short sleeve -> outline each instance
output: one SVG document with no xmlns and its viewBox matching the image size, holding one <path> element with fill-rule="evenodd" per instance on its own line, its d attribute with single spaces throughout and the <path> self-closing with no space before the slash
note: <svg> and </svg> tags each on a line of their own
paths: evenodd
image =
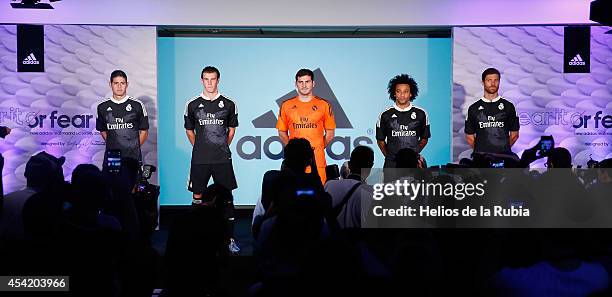
<svg viewBox="0 0 612 297">
<path fill-rule="evenodd" d="M 228 127 L 237 127 L 238 125 L 238 116 L 237 105 L 234 101 L 232 105 L 232 109 L 230 112 L 228 123 Z"/>
<path fill-rule="evenodd" d="M 509 104 L 510 107 L 508 111 L 508 127 L 509 131 L 519 131 L 520 127 L 519 121 L 515 108 L 513 104 Z"/>
<path fill-rule="evenodd" d="M 276 127 L 279 131 L 288 131 L 287 114 L 286 116 L 285 104 L 283 103 L 280 108 L 277 122 Z"/>
<path fill-rule="evenodd" d="M 376 139 L 379 141 L 384 141 L 386 140 L 385 129 L 385 123 L 383 120 L 383 116 L 384 112 L 379 115 L 376 125 Z"/>
<path fill-rule="evenodd" d="M 476 132 L 476 128 L 475 115 L 472 114 L 472 108 L 469 108 L 468 111 L 466 119 L 465 124 L 464 132 L 469 135 L 477 133 Z"/>
<path fill-rule="evenodd" d="M 427 112 L 423 110 L 423 115 L 424 117 L 422 123 L 421 121 L 420 130 L 420 138 L 423 139 L 427 139 L 431 137 L 430 126 L 429 118 Z"/>
<path fill-rule="evenodd" d="M 105 117 L 102 110 L 103 110 L 102 103 L 101 103 L 97 106 L 96 121 L 96 130 L 99 131 L 108 131 L 107 126 L 106 118 Z"/>
<path fill-rule="evenodd" d="M 188 102 L 185 107 L 184 116 L 184 128 L 187 130 L 193 130 L 195 129 L 194 118 L 193 110 L 191 109 L 189 105 L 190 102 Z"/>
<path fill-rule="evenodd" d="M 137 102 L 140 104 L 141 109 L 138 115 L 138 120 L 139 124 L 138 129 L 141 130 L 148 130 L 149 128 L 148 115 L 144 103 L 138 100 Z"/>
<path fill-rule="evenodd" d="M 334 116 L 331 104 L 327 103 L 327 108 L 325 108 L 324 123 L 324 127 L 327 131 L 328 130 L 336 129 L 336 125 Z"/>
</svg>

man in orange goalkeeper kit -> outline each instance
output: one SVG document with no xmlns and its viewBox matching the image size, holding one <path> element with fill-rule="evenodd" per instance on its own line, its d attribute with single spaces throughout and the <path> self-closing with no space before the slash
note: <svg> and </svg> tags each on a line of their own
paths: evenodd
<svg viewBox="0 0 612 297">
<path fill-rule="evenodd" d="M 283 102 L 280 109 L 278 120 L 276 126 L 279 132 L 279 136 L 284 146 L 292 138 L 304 138 L 308 140 L 313 148 L 317 170 L 323 184 L 326 182 L 325 166 L 326 168 L 325 148 L 333 139 L 336 126 L 331 105 L 324 99 L 313 95 L 313 90 L 315 85 L 314 78 L 314 73 L 308 69 L 301 69 L 295 74 L 296 82 L 296 88 L 298 96 L 294 97 Z"/>
</svg>

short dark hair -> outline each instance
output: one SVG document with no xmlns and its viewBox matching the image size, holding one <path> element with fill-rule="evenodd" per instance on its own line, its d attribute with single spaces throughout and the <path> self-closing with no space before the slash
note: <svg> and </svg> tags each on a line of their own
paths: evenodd
<svg viewBox="0 0 612 297">
<path fill-rule="evenodd" d="M 299 69 L 295 76 L 295 80 L 297 81 L 299 77 L 306 76 L 310 76 L 312 81 L 314 81 L 314 74 L 312 70 L 308 69 Z"/>
<path fill-rule="evenodd" d="M 92 210 L 96 209 L 97 210 L 101 209 L 108 201 L 112 192 L 107 176 L 102 172 L 93 164 L 80 164 L 75 167 L 72 173 L 71 183 L 75 194 L 71 201 L 74 206 L 84 209 Z"/>
<path fill-rule="evenodd" d="M 210 204 L 220 211 L 224 211 L 228 205 L 228 204 L 233 202 L 233 196 L 230 190 L 223 186 L 215 183 L 210 185 L 203 191 L 202 195 L 202 199 Z"/>
<path fill-rule="evenodd" d="M 115 77 L 123 77 L 127 82 L 127 76 L 125 72 L 121 70 L 115 70 L 111 73 L 110 78 L 110 82 L 112 82 Z"/>
<path fill-rule="evenodd" d="M 50 186 L 63 182 L 64 176 L 62 167 L 65 161 L 65 157 L 56 158 L 56 157 L 44 151 L 31 157 L 27 162 L 25 168 L 24 175 L 26 179 L 28 187 L 37 188 L 37 190 L 42 190 Z"/>
<path fill-rule="evenodd" d="M 414 101 L 417 96 L 419 91 L 418 86 L 416 82 L 410 75 L 406 74 L 399 74 L 394 77 L 390 80 L 388 84 L 388 88 L 389 98 L 393 101 L 395 101 L 395 91 L 398 84 L 408 84 L 410 88 L 411 98 L 410 96 L 410 101 Z"/>
<path fill-rule="evenodd" d="M 418 161 L 419 157 L 417 153 L 413 150 L 409 148 L 403 148 L 398 151 L 395 157 L 396 164 L 396 168 L 417 168 L 418 166 Z"/>
<path fill-rule="evenodd" d="M 362 168 L 372 168 L 374 160 L 374 154 L 373 150 L 369 147 L 365 146 L 357 146 L 351 153 L 349 164 L 350 173 L 351 172 L 355 174 L 360 174 Z"/>
<path fill-rule="evenodd" d="M 605 159 L 599 162 L 598 167 L 601 168 L 612 168 L 612 158 L 607 158 L 609 159 Z"/>
<path fill-rule="evenodd" d="M 217 75 L 217 79 L 221 78 L 220 77 L 220 73 L 218 69 L 216 67 L 212 66 L 208 66 L 204 67 L 201 73 L 201 78 L 203 78 L 203 74 L 206 73 L 216 73 Z"/>
<path fill-rule="evenodd" d="M 303 171 L 311 163 L 314 158 L 314 153 L 311 145 L 309 141 L 303 138 L 292 138 L 287 144 L 284 148 L 284 163 L 286 167 L 296 171 Z"/>
<path fill-rule="evenodd" d="M 483 71 L 482 76 L 482 80 L 484 83 L 486 75 L 497 74 L 500 79 L 501 79 L 501 75 L 499 71 L 497 69 L 493 68 L 487 68 L 487 69 Z"/>
<path fill-rule="evenodd" d="M 571 154 L 566 148 L 560 147 L 556 147 L 550 151 L 547 161 L 553 164 L 554 168 L 571 168 L 572 166 L 572 158 Z"/>
</svg>

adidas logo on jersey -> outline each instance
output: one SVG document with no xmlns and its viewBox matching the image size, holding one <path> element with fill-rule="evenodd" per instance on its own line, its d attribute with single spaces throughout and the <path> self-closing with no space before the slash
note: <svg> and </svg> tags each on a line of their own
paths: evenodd
<svg viewBox="0 0 612 297">
<path fill-rule="evenodd" d="M 478 109 L 479 110 L 484 110 L 483 106 L 479 106 Z"/>
<path fill-rule="evenodd" d="M 36 59 L 36 58 L 32 52 L 31 54 L 26 57 L 22 62 L 23 65 L 37 65 L 41 63 Z"/>
<path fill-rule="evenodd" d="M 568 64 L 571 66 L 582 66 L 586 65 L 586 62 L 581 58 L 580 54 L 578 54 L 573 58 L 572 58 Z"/>
<path fill-rule="evenodd" d="M 106 111 L 112 111 L 112 108 L 110 107 L 108 107 Z"/>
<path fill-rule="evenodd" d="M 395 118 L 397 118 L 397 116 L 398 115 L 394 114 L 390 117 Z"/>
<path fill-rule="evenodd" d="M 204 106 L 205 105 L 201 104 L 197 107 L 200 108 L 204 108 Z"/>
</svg>

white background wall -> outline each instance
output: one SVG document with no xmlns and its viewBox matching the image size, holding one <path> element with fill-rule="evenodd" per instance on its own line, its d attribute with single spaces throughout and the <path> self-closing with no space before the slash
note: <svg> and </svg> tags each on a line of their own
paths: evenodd
<svg viewBox="0 0 612 297">
<path fill-rule="evenodd" d="M 17 48 L 16 25 L 0 26 L 0 125 L 10 127 L 13 132 L 0 142 L 0 153 L 5 157 L 5 164 L 2 172 L 5 194 L 22 188 L 26 183 L 24 175 L 25 165 L 31 155 L 44 150 L 58 157 L 65 156 L 67 160 L 63 167 L 65 176 L 69 180 L 72 170 L 80 163 L 91 163 L 101 167 L 104 154 L 104 142 L 95 129 L 95 118 L 91 119 L 89 128 L 68 127 L 63 129 L 56 125 L 52 128 L 48 117 L 43 127 L 32 128 L 28 125 L 32 118 L 27 115 L 50 115 L 53 111 L 72 117 L 76 115 L 95 115 L 97 104 L 110 95 L 109 76 L 114 69 L 122 69 L 126 71 L 129 81 L 128 94 L 139 99 L 145 104 L 149 117 L 149 138 L 142 148 L 144 163 L 157 165 L 157 87 L 156 32 L 155 27 L 57 25 L 45 26 L 45 73 L 17 73 Z M 53 131 L 52 135 L 41 134 Z"/>
<path fill-rule="evenodd" d="M 606 129 L 600 124 L 596 129 L 592 121 L 587 128 L 574 128 L 576 116 L 593 115 L 601 111 L 602 117 L 612 114 L 612 35 L 604 33 L 612 28 L 600 26 L 591 27 L 591 73 L 563 73 L 564 31 L 563 26 L 529 26 L 527 27 L 470 27 L 454 29 L 453 66 L 453 159 L 457 161 L 464 157 L 469 157 L 471 150 L 465 140 L 464 132 L 464 123 L 468 107 L 482 96 L 481 72 L 488 67 L 495 67 L 502 73 L 499 94 L 514 103 L 521 122 L 519 139 L 511 149 L 520 156 L 524 150 L 535 146 L 542 135 L 554 135 L 555 146 L 567 148 L 573 156 L 573 164 L 585 166 L 590 157 L 596 160 L 612 158 L 612 129 Z M 544 158 L 531 167 L 543 167 Z"/>
</svg>

